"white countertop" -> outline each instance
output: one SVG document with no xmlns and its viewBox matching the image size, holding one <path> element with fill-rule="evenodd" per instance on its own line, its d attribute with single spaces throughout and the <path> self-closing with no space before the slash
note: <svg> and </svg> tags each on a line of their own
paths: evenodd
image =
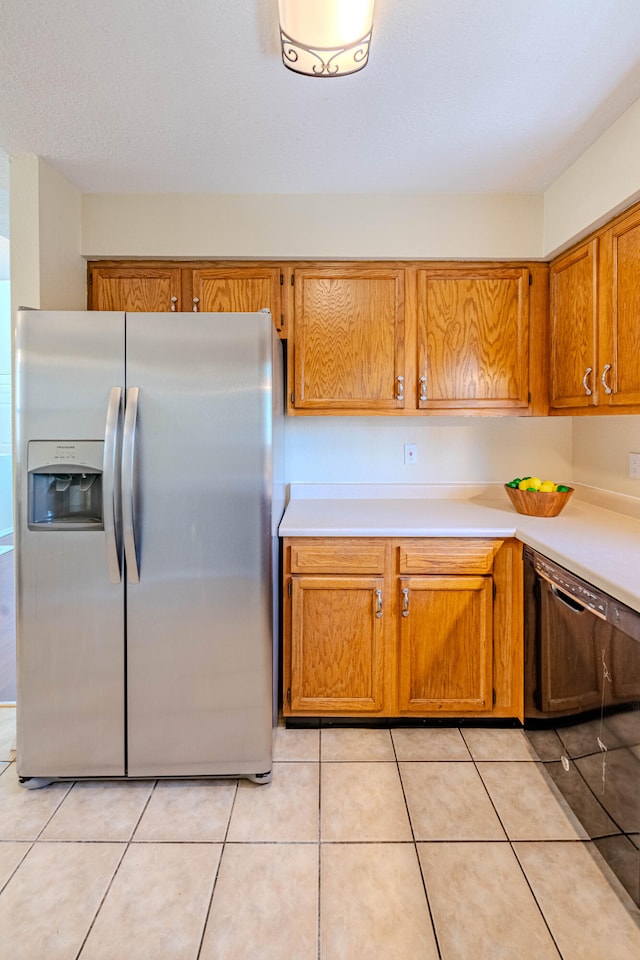
<svg viewBox="0 0 640 960">
<path fill-rule="evenodd" d="M 433 487 L 422 497 L 419 490 L 407 488 L 407 496 L 396 486 L 367 487 L 361 498 L 355 486 L 343 497 L 340 488 L 327 486 L 327 497 L 319 487 L 301 492 L 292 485 L 290 499 L 279 528 L 279 536 L 410 537 L 515 537 L 640 612 L 640 519 L 588 502 L 576 492 L 560 516 L 553 518 L 534 518 L 517 514 L 499 485 L 473 488 L 470 484 L 464 497 L 463 485 L 437 490 Z"/>
</svg>

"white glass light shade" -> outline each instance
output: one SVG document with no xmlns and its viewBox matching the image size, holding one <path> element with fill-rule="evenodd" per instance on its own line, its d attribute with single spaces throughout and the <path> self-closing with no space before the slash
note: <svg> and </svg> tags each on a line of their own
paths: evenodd
<svg viewBox="0 0 640 960">
<path fill-rule="evenodd" d="M 279 0 L 280 25 L 283 62 L 285 66 L 296 72 L 311 76 L 341 76 L 361 70 L 367 64 L 372 27 L 374 0 Z"/>
</svg>

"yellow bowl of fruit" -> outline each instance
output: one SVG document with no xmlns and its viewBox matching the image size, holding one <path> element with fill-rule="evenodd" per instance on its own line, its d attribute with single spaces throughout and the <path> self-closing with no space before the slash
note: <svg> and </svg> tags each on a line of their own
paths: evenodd
<svg viewBox="0 0 640 960">
<path fill-rule="evenodd" d="M 508 496 L 516 511 L 524 515 L 540 517 L 553 517 L 558 515 L 566 505 L 573 493 L 573 488 L 564 484 L 558 484 L 550 480 L 542 480 L 537 477 L 518 477 L 504 485 Z"/>
</svg>

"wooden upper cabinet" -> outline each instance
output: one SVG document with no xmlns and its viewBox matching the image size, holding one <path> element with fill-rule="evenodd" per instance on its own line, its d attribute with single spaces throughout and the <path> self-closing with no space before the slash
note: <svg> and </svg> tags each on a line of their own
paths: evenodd
<svg viewBox="0 0 640 960">
<path fill-rule="evenodd" d="M 552 408 L 587 407 L 598 402 L 597 382 L 598 239 L 593 239 L 553 263 L 550 269 L 550 332 L 551 354 L 550 377 L 550 404 Z"/>
<path fill-rule="evenodd" d="M 182 307 L 181 302 L 181 269 L 176 267 L 96 266 L 89 264 L 89 309 L 107 311 L 150 312 L 180 311 Z"/>
<path fill-rule="evenodd" d="M 404 333 L 404 270 L 394 268 L 354 266 L 294 269 L 295 309 L 295 342 L 290 370 L 291 402 L 294 409 L 329 411 L 335 409 L 378 411 L 403 409 L 405 404 Z"/>
<path fill-rule="evenodd" d="M 600 326 L 599 404 L 614 408 L 640 405 L 640 265 L 640 209 L 620 220 L 602 235 L 602 264 Z"/>
<path fill-rule="evenodd" d="M 529 405 L 529 269 L 502 265 L 477 267 L 469 266 L 442 269 L 428 268 L 418 270 L 418 300 L 417 359 L 418 409 L 523 409 Z"/>
<path fill-rule="evenodd" d="M 191 281 L 191 303 L 200 312 L 253 312 L 265 308 L 270 308 L 275 328 L 280 331 L 283 324 L 281 308 L 281 274 L 278 268 L 264 267 L 229 267 L 219 266 L 215 268 L 198 268 L 190 271 Z"/>
</svg>

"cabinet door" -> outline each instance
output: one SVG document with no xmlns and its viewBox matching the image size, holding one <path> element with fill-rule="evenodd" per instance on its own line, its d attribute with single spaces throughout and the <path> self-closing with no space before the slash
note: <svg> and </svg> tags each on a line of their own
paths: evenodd
<svg viewBox="0 0 640 960">
<path fill-rule="evenodd" d="M 600 403 L 613 407 L 640 405 L 640 285 L 637 280 L 640 275 L 640 211 L 636 211 L 605 233 L 602 243 L 602 285 L 603 291 L 601 317 L 599 383 Z"/>
<path fill-rule="evenodd" d="M 491 711 L 493 704 L 492 578 L 488 577 L 399 577 L 400 662 L 399 675 L 399 709 L 401 714 L 451 712 L 462 714 L 466 712 Z"/>
<path fill-rule="evenodd" d="M 293 402 L 294 409 L 323 410 L 333 409 L 373 411 L 404 409 L 404 271 L 396 269 L 346 267 L 340 268 L 301 268 L 294 271 L 295 295 L 294 333 Z"/>
<path fill-rule="evenodd" d="M 145 312 L 181 311 L 181 270 L 175 267 L 116 267 L 90 267 L 90 308 L 95 310 L 110 311 Z"/>
<path fill-rule="evenodd" d="M 550 269 L 550 340 L 551 344 L 550 403 L 553 408 L 571 408 L 592 406 L 598 402 L 597 375 L 597 294 L 598 240 L 594 239 L 553 263 Z"/>
<path fill-rule="evenodd" d="M 383 709 L 383 625 L 384 619 L 383 578 L 354 577 L 294 576 L 292 580 L 292 621 L 290 687 L 290 710 L 315 713 L 375 712 Z"/>
<path fill-rule="evenodd" d="M 191 270 L 192 290 L 192 302 L 199 312 L 252 312 L 265 308 L 270 309 L 275 327 L 280 331 L 282 327 L 280 269 L 268 267 L 217 267 L 195 269 Z"/>
<path fill-rule="evenodd" d="M 418 408 L 423 409 L 523 409 L 529 405 L 529 271 L 525 267 L 475 267 L 418 270 Z"/>
</svg>

